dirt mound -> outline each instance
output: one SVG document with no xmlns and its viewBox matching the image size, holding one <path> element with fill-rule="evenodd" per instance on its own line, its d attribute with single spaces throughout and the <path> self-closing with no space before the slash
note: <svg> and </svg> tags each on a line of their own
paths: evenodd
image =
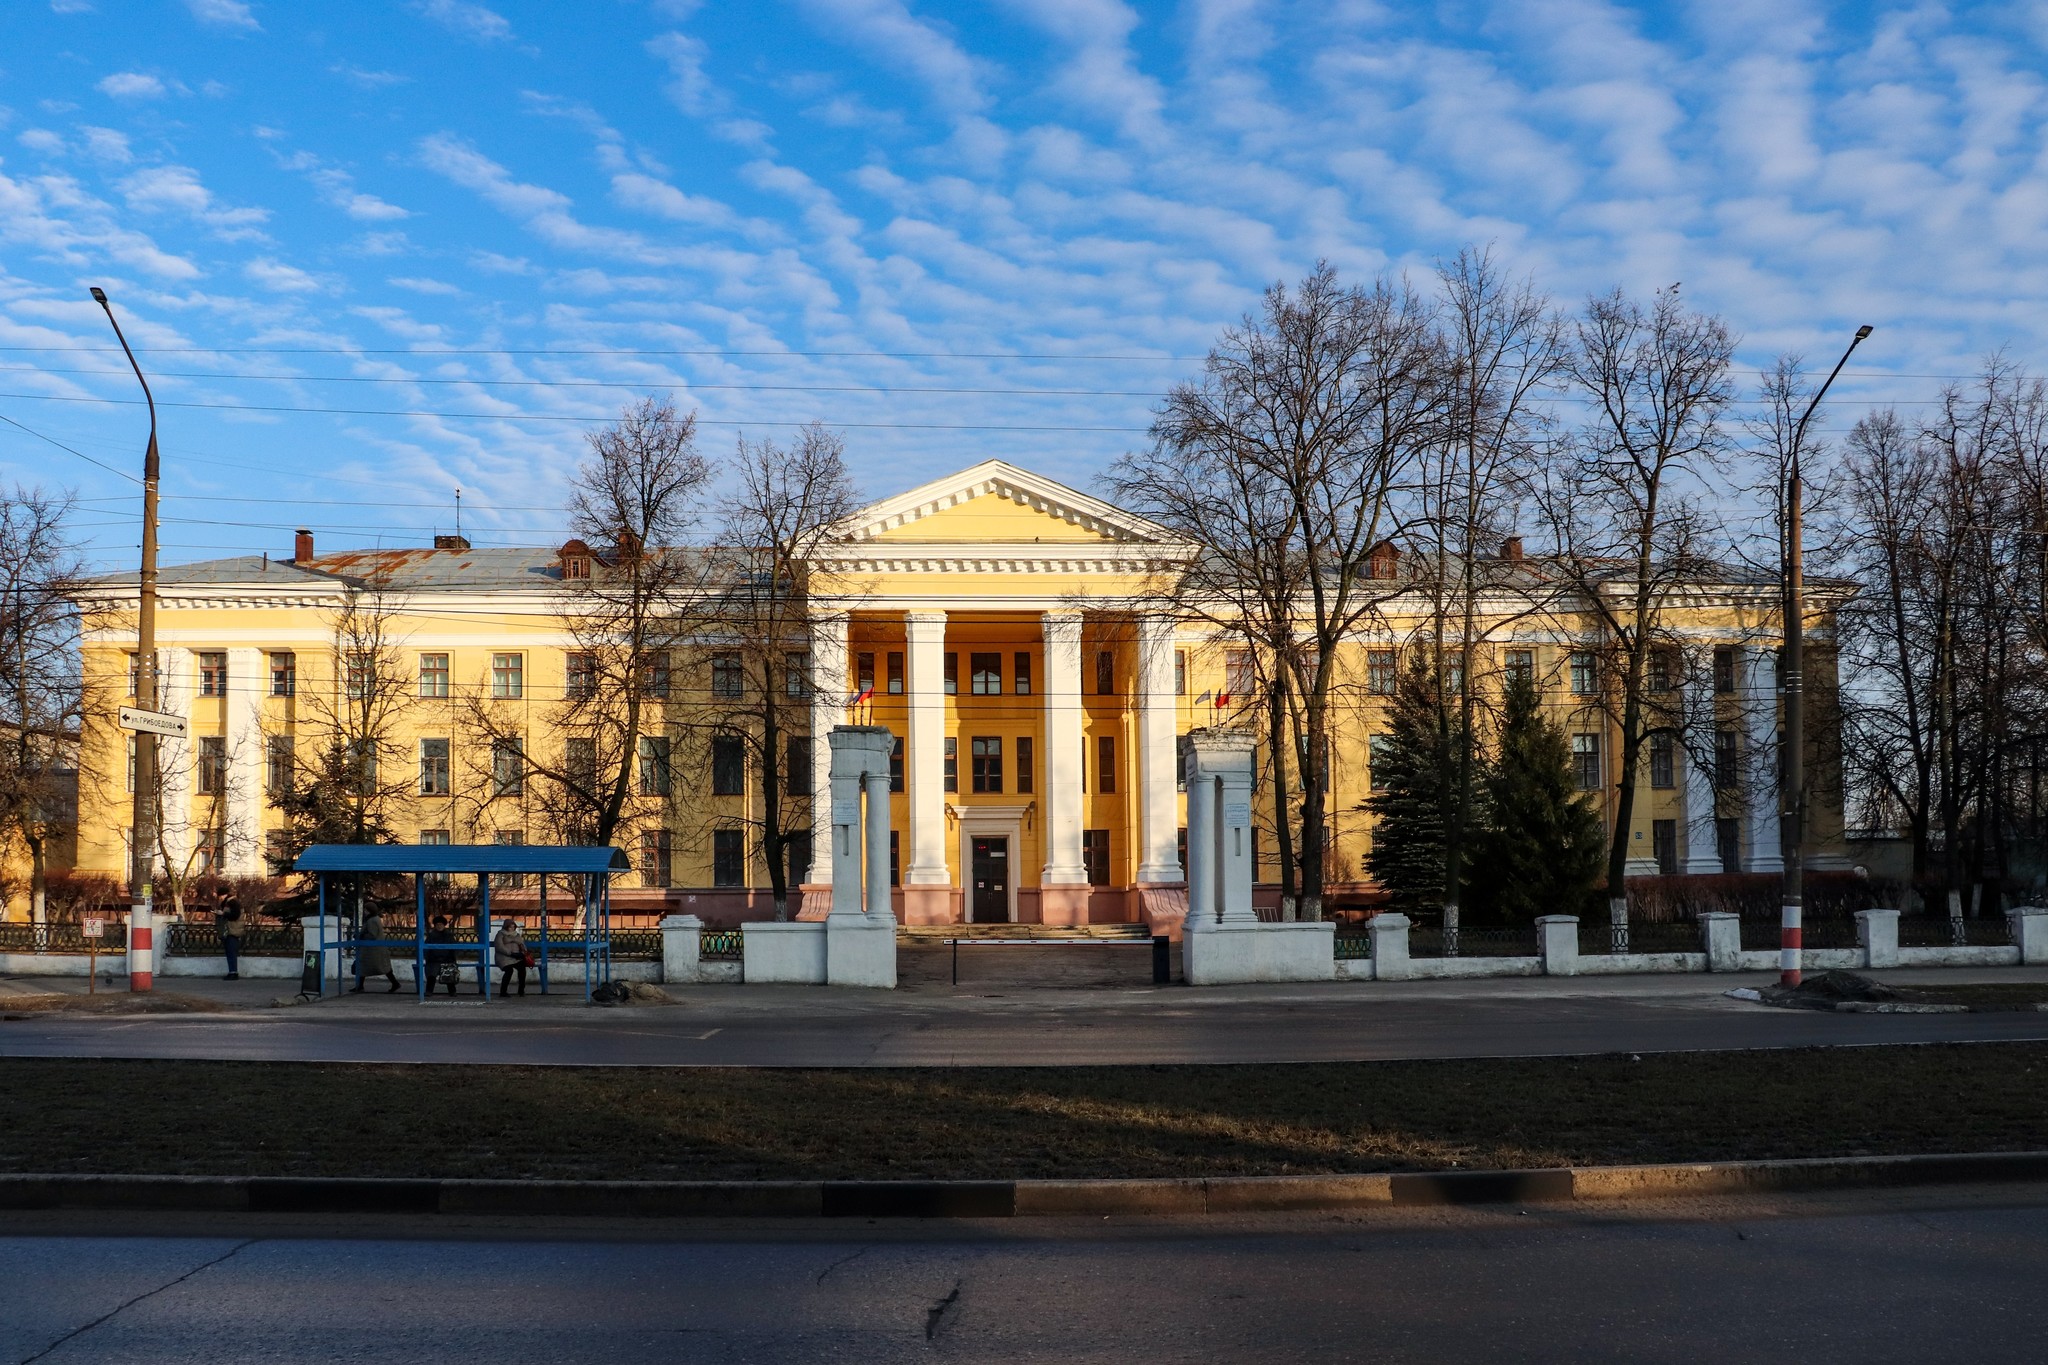
<svg viewBox="0 0 2048 1365">
<path fill-rule="evenodd" d="M 80 995 L 65 993 L 10 995 L 0 1002 L 0 1018 L 15 1019 L 33 1014 L 78 1013 L 113 1015 L 226 1013 L 232 1010 L 231 1006 L 206 998 L 172 992 L 120 993 Z"/>
</svg>

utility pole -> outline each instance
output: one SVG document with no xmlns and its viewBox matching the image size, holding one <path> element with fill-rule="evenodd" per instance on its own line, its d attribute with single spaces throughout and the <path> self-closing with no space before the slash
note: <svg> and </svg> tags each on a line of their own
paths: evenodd
<svg viewBox="0 0 2048 1365">
<path fill-rule="evenodd" d="M 1807 806 L 1804 767 L 1803 628 L 1804 607 L 1803 552 L 1803 490 L 1800 464 L 1804 433 L 1809 419 L 1859 343 L 1872 333 L 1871 325 L 1860 326 L 1845 352 L 1806 408 L 1793 433 L 1787 500 L 1786 551 L 1784 582 L 1783 639 L 1780 679 L 1783 696 L 1785 736 L 1781 768 L 1781 845 L 1783 852 L 1783 882 L 1781 926 L 1781 986 L 1797 987 L 1802 979 L 1803 915 L 1803 861 Z"/>
<path fill-rule="evenodd" d="M 103 308 L 143 390 L 148 405 L 150 426 L 145 456 L 144 493 L 138 620 L 138 650 L 135 689 L 137 709 L 156 713 L 159 701 L 155 643 L 155 621 L 158 547 L 159 455 L 153 395 L 101 287 L 90 288 L 91 297 Z M 132 817 L 130 895 L 137 906 L 130 924 L 131 990 L 149 990 L 153 982 L 153 903 L 151 878 L 157 835 L 157 736 L 146 729 L 135 733 L 136 757 Z M 138 951 L 147 952 L 140 974 L 132 967 Z"/>
</svg>

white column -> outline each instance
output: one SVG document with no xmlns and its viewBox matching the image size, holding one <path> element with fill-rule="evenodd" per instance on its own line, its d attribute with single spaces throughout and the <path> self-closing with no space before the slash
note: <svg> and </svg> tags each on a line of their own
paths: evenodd
<svg viewBox="0 0 2048 1365">
<path fill-rule="evenodd" d="M 1045 662 L 1045 720 L 1043 808 L 1047 858 L 1041 877 L 1042 885 L 1084 885 L 1088 877 L 1082 855 L 1081 749 L 1083 736 L 1080 683 L 1082 619 L 1078 612 L 1048 612 L 1042 616 Z"/>
<path fill-rule="evenodd" d="M 863 778 L 865 794 L 864 826 L 866 841 L 865 884 L 865 913 L 872 920 L 884 921 L 893 927 L 895 920 L 890 887 L 890 850 L 892 786 L 888 769 L 889 749 L 886 743 L 880 750 L 880 772 L 870 768 Z"/>
<path fill-rule="evenodd" d="M 1715 717 L 1712 688 L 1695 684 L 1682 693 L 1682 708 L 1695 744 L 1678 748 L 1675 758 L 1683 764 L 1681 820 L 1685 841 L 1681 872 L 1690 875 L 1721 874 L 1722 870 L 1715 819 L 1716 797 L 1713 772 L 1696 762 L 1692 750 L 1699 747 L 1698 735 L 1705 734 L 1707 751 L 1711 756 Z M 1705 707 L 1699 706 L 1699 691 L 1705 691 Z"/>
<path fill-rule="evenodd" d="M 1140 854 L 1136 877 L 1138 883 L 1177 883 L 1185 880 L 1178 859 L 1178 806 L 1175 775 L 1177 761 L 1174 647 L 1177 621 L 1170 617 L 1142 617 L 1138 627 Z"/>
<path fill-rule="evenodd" d="M 266 740 L 261 725 L 262 699 L 268 688 L 263 651 L 244 648 L 228 650 L 228 691 L 225 708 L 225 745 L 228 758 L 225 869 L 232 876 L 262 875 L 262 814 Z"/>
<path fill-rule="evenodd" d="M 844 613 L 826 615 L 811 624 L 811 798 L 813 810 L 812 859 L 807 878 L 809 885 L 827 887 L 833 883 L 832 822 L 830 803 L 831 764 L 830 733 L 845 717 L 847 700 L 852 691 L 848 684 L 848 618 Z"/>
<path fill-rule="evenodd" d="M 182 870 L 192 848 L 192 797 L 199 736 L 189 733 L 196 680 L 193 652 L 182 648 L 161 649 L 162 669 L 158 682 L 158 709 L 188 718 L 188 735 L 183 738 L 160 738 L 157 745 L 162 808 L 160 830 L 163 862 L 172 868 Z"/>
<path fill-rule="evenodd" d="M 1258 923 L 1252 903 L 1254 872 L 1252 853 L 1251 788 L 1251 755 L 1248 743 L 1244 749 L 1242 766 L 1222 769 L 1217 775 L 1219 780 L 1217 798 L 1218 874 L 1216 880 L 1220 896 L 1219 923 Z"/>
<path fill-rule="evenodd" d="M 1744 713 L 1748 724 L 1750 793 L 1747 805 L 1751 854 L 1744 871 L 1772 874 L 1784 870 L 1780 849 L 1780 798 L 1778 788 L 1779 720 L 1775 649 L 1753 648 L 1744 651 L 1745 675 Z"/>
<path fill-rule="evenodd" d="M 945 850 L 945 797 L 943 779 L 943 743 L 945 736 L 945 708 L 943 674 L 946 616 L 944 611 L 915 611 L 906 613 L 906 651 L 909 728 L 906 755 L 910 813 L 910 859 L 902 874 L 906 886 L 950 886 Z"/>
<path fill-rule="evenodd" d="M 1188 756 L 1185 777 L 1188 841 L 1187 889 L 1188 905 L 1183 932 L 1193 932 L 1213 927 L 1217 919 L 1216 856 L 1215 825 L 1217 786 L 1214 776 L 1198 770 L 1196 756 L 1192 751 Z"/>
</svg>

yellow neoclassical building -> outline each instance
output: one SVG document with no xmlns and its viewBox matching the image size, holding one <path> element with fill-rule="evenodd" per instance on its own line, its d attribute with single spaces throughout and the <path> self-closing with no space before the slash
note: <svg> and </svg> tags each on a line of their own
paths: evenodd
<svg viewBox="0 0 2048 1365">
<path fill-rule="evenodd" d="M 1196 548 L 1112 505 L 1005 462 L 989 461 L 867 507 L 817 543 L 809 567 L 818 620 L 807 643 L 811 733 L 854 719 L 897 735 L 891 875 L 905 922 L 1008 921 L 1072 924 L 1141 920 L 1159 903 L 1146 890 L 1180 883 L 1184 809 L 1177 779 L 1183 736 L 1201 726 L 1264 727 L 1250 660 L 1214 628 L 1166 610 L 1157 585 Z M 255 876 L 280 819 L 266 795 L 288 777 L 295 743 L 338 687 L 335 623 L 353 581 L 378 583 L 391 648 L 410 673 L 397 746 L 416 765 L 391 821 L 401 839 L 464 843 L 546 838 L 538 797 L 464 801 L 494 757 L 464 733 L 462 698 L 481 694 L 525 731 L 526 753 L 548 749 L 548 703 L 565 695 L 575 640 L 562 622 L 565 554 L 544 549 L 484 549 L 444 536 L 432 548 L 319 555 L 303 532 L 291 555 L 207 561 L 163 571 L 157 619 L 165 709 L 188 716 L 191 737 L 165 745 L 165 856 L 180 867 Z M 1630 832 L 1631 875 L 1778 870 L 1778 817 L 1754 758 L 1776 747 L 1775 651 L 1758 645 L 1778 606 L 1767 582 L 1701 584 L 1671 614 L 1666 631 L 1697 660 L 1656 685 L 1700 689 L 1692 740 L 1648 745 Z M 688 910 L 715 924 L 771 915 L 766 868 L 749 829 L 757 777 L 708 753 L 635 793 L 635 889 L 620 891 L 623 910 Z M 1371 755 L 1404 650 L 1417 648 L 1429 603 L 1391 583 L 1381 621 L 1357 639 L 1335 752 L 1329 884 L 1334 905 L 1369 903 Z M 1611 807 L 1618 739 L 1602 708 L 1593 615 L 1563 607 L 1532 613 L 1522 601 L 1487 623 L 1486 669 L 1530 668 L 1571 737 L 1582 786 Z M 85 729 L 81 824 L 79 868 L 120 876 L 129 832 L 126 738 L 107 715 Z M 134 577 L 100 579 L 92 591 L 99 627 L 85 639 L 84 662 L 110 695 L 132 693 Z M 684 726 L 720 685 L 710 650 L 678 660 L 653 730 Z M 1813 866 L 1843 866 L 1839 791 L 1816 783 Z M 826 789 L 826 745 L 792 748 L 791 788 Z M 1829 619 L 1816 617 L 1812 692 L 1832 695 Z M 1262 779 L 1255 822 L 1272 829 L 1274 785 Z M 810 844 L 827 849 L 825 802 L 797 813 L 822 827 Z M 1257 852 L 1262 883 L 1278 874 L 1271 836 Z M 799 858 L 791 883 L 822 882 Z"/>
</svg>

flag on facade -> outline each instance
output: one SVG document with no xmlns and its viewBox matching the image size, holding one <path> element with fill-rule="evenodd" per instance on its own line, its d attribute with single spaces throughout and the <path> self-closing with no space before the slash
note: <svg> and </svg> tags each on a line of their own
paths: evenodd
<svg viewBox="0 0 2048 1365">
<path fill-rule="evenodd" d="M 870 684 L 852 695 L 846 705 L 850 708 L 871 700 L 875 691 L 874 686 Z"/>
<path fill-rule="evenodd" d="M 1222 691 L 1217 694 L 1213 704 L 1216 709 L 1222 709 L 1228 706 L 1231 700 L 1231 694 L 1227 691 Z"/>
</svg>

